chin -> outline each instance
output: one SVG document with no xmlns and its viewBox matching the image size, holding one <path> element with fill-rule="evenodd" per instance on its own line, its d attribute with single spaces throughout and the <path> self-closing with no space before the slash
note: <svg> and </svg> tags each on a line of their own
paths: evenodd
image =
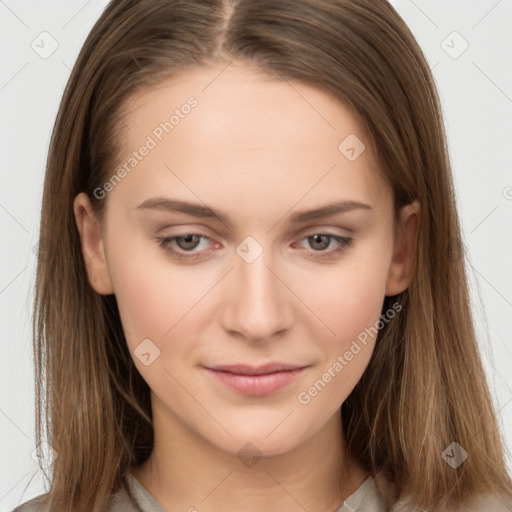
<svg viewBox="0 0 512 512">
<path fill-rule="evenodd" d="M 245 437 L 236 437 L 225 443 L 220 446 L 216 443 L 221 450 L 236 456 L 240 459 L 242 463 L 248 458 L 254 458 L 278 456 L 289 452 L 299 444 L 299 440 L 295 443 L 290 438 L 284 439 L 278 438 L 271 440 L 262 436 L 249 436 Z"/>
<path fill-rule="evenodd" d="M 309 437 L 304 430 L 304 425 L 295 424 L 289 423 L 285 425 L 288 419 L 283 420 L 287 414 L 283 414 L 280 420 L 264 421 L 262 418 L 258 423 L 250 422 L 246 422 L 237 424 L 225 425 L 232 437 L 223 430 L 222 435 L 215 438 L 211 438 L 211 431 L 206 439 L 212 444 L 224 451 L 239 457 L 246 455 L 253 455 L 257 457 L 277 456 L 288 452 L 292 450 L 303 442 Z"/>
</svg>

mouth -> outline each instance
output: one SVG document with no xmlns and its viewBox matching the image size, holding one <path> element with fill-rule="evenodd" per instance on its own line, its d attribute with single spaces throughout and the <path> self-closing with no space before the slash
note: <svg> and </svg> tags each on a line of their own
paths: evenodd
<svg viewBox="0 0 512 512">
<path fill-rule="evenodd" d="M 240 393 L 255 396 L 269 395 L 285 387 L 298 378 L 308 367 L 281 363 L 273 363 L 257 367 L 241 364 L 207 367 L 203 367 L 216 381 Z"/>
</svg>

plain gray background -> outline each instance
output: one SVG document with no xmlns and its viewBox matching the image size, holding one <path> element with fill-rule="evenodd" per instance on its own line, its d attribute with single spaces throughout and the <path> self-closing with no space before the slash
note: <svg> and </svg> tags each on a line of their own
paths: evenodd
<svg viewBox="0 0 512 512">
<path fill-rule="evenodd" d="M 31 455 L 34 449 L 34 404 L 32 349 L 30 322 L 35 271 L 35 245 L 37 241 L 44 169 L 50 135 L 63 89 L 82 43 L 107 3 L 99 0 L 56 2 L 0 0 L 0 32 L 2 63 L 0 71 L 1 140 L 0 149 L 0 229 L 1 236 L 0 295 L 1 339 L 0 375 L 0 512 L 9 511 L 19 504 L 45 491 L 40 468 Z M 512 0 L 450 1 L 394 0 L 394 5 L 410 27 L 424 51 L 435 76 L 442 102 L 470 272 L 475 315 L 486 368 L 508 450 L 512 445 L 512 338 L 510 324 L 512 316 L 512 167 L 510 153 L 512 130 Z"/>
</svg>

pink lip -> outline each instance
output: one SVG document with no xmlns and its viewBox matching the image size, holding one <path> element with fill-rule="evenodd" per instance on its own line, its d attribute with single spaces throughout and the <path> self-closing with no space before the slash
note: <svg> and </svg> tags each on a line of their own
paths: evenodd
<svg viewBox="0 0 512 512">
<path fill-rule="evenodd" d="M 294 366 L 278 363 L 273 363 L 257 367 L 253 367 L 246 365 L 231 365 L 225 366 L 205 367 L 205 369 L 217 379 L 229 387 L 244 394 L 258 396 L 270 394 L 282 388 L 297 378 L 307 367 Z"/>
</svg>

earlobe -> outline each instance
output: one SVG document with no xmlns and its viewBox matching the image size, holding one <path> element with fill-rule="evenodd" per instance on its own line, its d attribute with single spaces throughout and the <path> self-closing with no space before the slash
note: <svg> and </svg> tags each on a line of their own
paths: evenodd
<svg viewBox="0 0 512 512">
<path fill-rule="evenodd" d="M 421 210 L 419 202 L 416 199 L 414 202 L 403 207 L 400 213 L 399 225 L 396 233 L 392 260 L 390 265 L 386 287 L 386 296 L 393 296 L 403 292 L 409 285 L 412 277 L 417 250 Z"/>
<path fill-rule="evenodd" d="M 75 218 L 81 241 L 81 247 L 89 281 L 93 289 L 99 294 L 106 295 L 114 293 L 109 271 L 105 255 L 104 244 L 99 222 L 93 210 L 88 196 L 84 193 L 80 193 L 75 198 L 73 207 Z"/>
</svg>

